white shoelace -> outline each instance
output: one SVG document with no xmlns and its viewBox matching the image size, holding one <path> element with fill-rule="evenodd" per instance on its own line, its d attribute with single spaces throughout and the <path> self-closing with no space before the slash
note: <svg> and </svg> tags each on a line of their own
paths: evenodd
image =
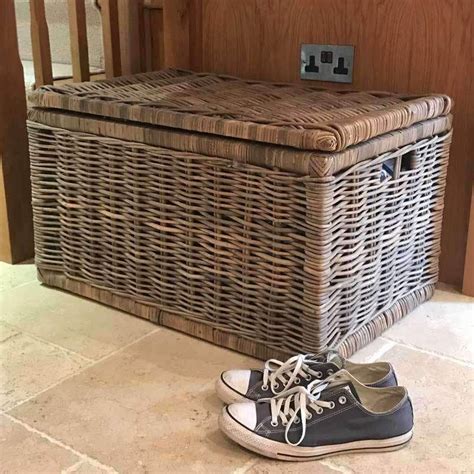
<svg viewBox="0 0 474 474">
<path fill-rule="evenodd" d="M 317 379 L 321 379 L 323 375 L 321 371 L 315 371 L 308 366 L 309 361 L 314 362 L 319 358 L 323 357 L 323 355 L 305 354 L 301 354 L 292 357 L 285 362 L 280 361 L 275 359 L 271 359 L 266 362 L 263 374 L 263 382 L 262 389 L 266 391 L 269 387 L 273 394 L 284 394 L 294 383 L 298 385 L 303 377 L 308 381 L 314 377 Z M 280 383 L 282 388 L 280 390 Z"/>
<path fill-rule="evenodd" d="M 307 420 L 311 419 L 312 415 L 308 408 L 315 410 L 317 414 L 321 414 L 325 408 L 332 409 L 335 407 L 335 402 L 320 400 L 321 393 L 333 382 L 332 377 L 324 380 L 325 381 L 316 380 L 312 382 L 306 387 L 297 386 L 283 393 L 278 395 L 270 400 L 271 408 L 271 423 L 274 427 L 278 425 L 280 418 L 284 427 L 286 425 L 285 434 L 285 439 L 287 443 L 293 446 L 298 446 L 303 440 L 306 434 L 306 428 Z M 294 443 L 289 440 L 288 434 L 293 423 L 299 423 L 301 420 L 302 430 L 300 438 Z"/>
</svg>

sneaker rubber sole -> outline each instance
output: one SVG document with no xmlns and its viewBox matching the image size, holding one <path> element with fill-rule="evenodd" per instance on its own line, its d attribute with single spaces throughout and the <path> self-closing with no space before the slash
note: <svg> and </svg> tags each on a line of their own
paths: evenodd
<svg viewBox="0 0 474 474">
<path fill-rule="evenodd" d="M 379 452 L 394 451 L 402 448 L 409 443 L 413 435 L 413 429 L 402 435 L 391 438 L 370 440 L 363 440 L 333 445 L 329 445 L 314 447 L 308 447 L 292 446 L 288 444 L 274 441 L 256 434 L 243 426 L 231 417 L 225 407 L 219 419 L 219 426 L 222 432 L 231 439 L 243 447 L 247 449 L 267 457 L 287 461 L 310 461 L 340 454 L 368 452 Z"/>
</svg>

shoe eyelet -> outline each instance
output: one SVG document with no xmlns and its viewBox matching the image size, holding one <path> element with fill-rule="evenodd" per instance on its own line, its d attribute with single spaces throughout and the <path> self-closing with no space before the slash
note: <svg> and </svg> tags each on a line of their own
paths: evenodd
<svg viewBox="0 0 474 474">
<path fill-rule="evenodd" d="M 284 426 L 287 426 L 288 424 L 288 422 L 282 422 L 283 427 Z"/>
<path fill-rule="evenodd" d="M 301 419 L 297 417 L 296 419 L 295 417 L 294 423 L 299 424 L 301 420 L 299 420 Z"/>
<path fill-rule="evenodd" d="M 305 377 L 305 378 L 307 381 L 311 381 L 311 375 L 309 374 L 308 373 Z"/>
<path fill-rule="evenodd" d="M 298 376 L 296 379 L 295 377 L 295 384 L 300 384 L 301 380 Z"/>
<path fill-rule="evenodd" d="M 316 409 L 316 413 L 319 415 L 322 414 L 324 410 L 322 409 L 324 408 L 319 407 Z"/>
<path fill-rule="evenodd" d="M 329 376 L 334 374 L 334 371 L 331 369 L 330 368 L 327 372 L 327 373 Z"/>
<path fill-rule="evenodd" d="M 329 407 L 330 409 L 334 409 L 335 407 L 335 402 L 333 401 L 331 401 Z"/>
<path fill-rule="evenodd" d="M 321 379 L 323 375 L 324 374 L 320 371 L 316 372 L 316 377 L 319 379 Z"/>
<path fill-rule="evenodd" d="M 278 426 L 278 422 L 275 422 L 271 421 L 270 423 L 272 427 L 277 427 Z"/>
<path fill-rule="evenodd" d="M 267 386 L 269 385 L 262 385 L 261 389 L 263 390 L 261 391 L 267 391 L 269 387 Z"/>
<path fill-rule="evenodd" d="M 308 415 L 306 417 L 307 421 L 308 420 L 312 419 L 313 416 L 312 413 L 308 413 Z"/>
<path fill-rule="evenodd" d="M 272 387 L 275 391 L 276 390 L 279 388 L 279 384 L 277 383 L 276 383 L 272 385 Z"/>
<path fill-rule="evenodd" d="M 341 405 L 345 404 L 347 400 L 346 397 L 342 396 L 338 398 L 338 400 Z"/>
</svg>

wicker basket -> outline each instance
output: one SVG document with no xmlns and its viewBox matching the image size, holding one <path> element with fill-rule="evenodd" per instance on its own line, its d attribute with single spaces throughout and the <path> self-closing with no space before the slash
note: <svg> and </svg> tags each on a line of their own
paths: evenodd
<svg viewBox="0 0 474 474">
<path fill-rule="evenodd" d="M 35 108 L 30 111 L 29 124 L 37 266 L 42 282 L 94 299 L 159 323 L 261 358 L 300 351 L 313 352 L 337 346 L 349 356 L 432 295 L 437 280 L 443 200 L 451 134 L 450 98 L 439 95 L 417 97 L 375 92 L 326 91 L 305 85 L 274 84 L 179 70 L 170 70 L 107 81 L 41 88 L 33 97 Z"/>
</svg>

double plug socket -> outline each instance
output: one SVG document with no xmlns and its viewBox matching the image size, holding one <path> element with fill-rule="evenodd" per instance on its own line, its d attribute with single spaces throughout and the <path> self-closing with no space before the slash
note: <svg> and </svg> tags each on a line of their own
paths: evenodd
<svg viewBox="0 0 474 474">
<path fill-rule="evenodd" d="M 354 46 L 348 45 L 330 45 L 308 44 L 301 45 L 301 78 L 303 79 L 333 82 L 352 83 L 352 78 L 354 58 Z"/>
</svg>

